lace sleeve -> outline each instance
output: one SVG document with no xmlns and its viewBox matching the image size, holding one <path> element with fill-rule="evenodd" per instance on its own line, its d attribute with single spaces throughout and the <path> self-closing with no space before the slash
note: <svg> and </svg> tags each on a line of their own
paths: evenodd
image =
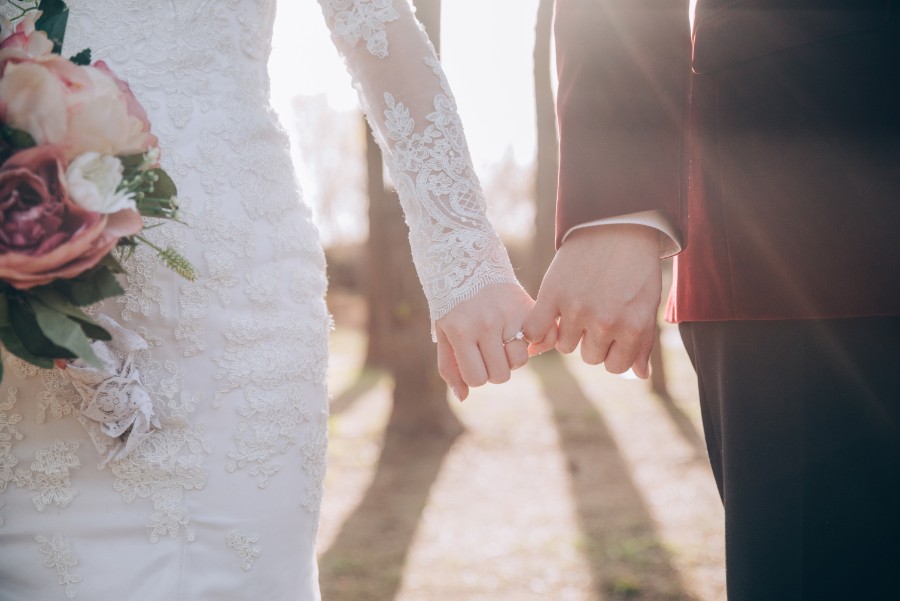
<svg viewBox="0 0 900 601">
<path fill-rule="evenodd" d="M 408 0 L 319 0 L 335 43 L 346 62 L 364 110 L 381 147 L 400 198 L 409 229 L 413 258 L 429 304 L 432 321 L 439 319 L 460 302 L 473 296 L 488 283 L 517 283 L 503 243 L 487 219 L 484 196 L 472 164 L 453 96 L 429 40 L 415 17 Z"/>
</svg>

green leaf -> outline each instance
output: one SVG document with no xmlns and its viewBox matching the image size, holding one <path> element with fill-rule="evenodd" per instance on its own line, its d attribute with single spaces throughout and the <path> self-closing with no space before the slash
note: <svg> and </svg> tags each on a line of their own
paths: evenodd
<svg viewBox="0 0 900 601">
<path fill-rule="evenodd" d="M 46 336 L 37 322 L 31 305 L 27 303 L 10 304 L 11 328 L 21 345 L 31 356 L 42 359 L 49 360 L 51 365 L 54 358 L 75 358 L 74 353 L 66 348 L 56 345 Z M 26 359 L 33 363 L 32 359 Z"/>
<path fill-rule="evenodd" d="M 91 347 L 90 341 L 83 331 L 79 323 L 65 315 L 49 307 L 35 297 L 28 301 L 34 312 L 37 323 L 46 337 L 58 346 L 68 350 L 94 367 L 102 367 L 102 363 L 96 355 Z"/>
<path fill-rule="evenodd" d="M 109 267 L 103 266 L 72 280 L 55 282 L 54 288 L 66 297 L 69 301 L 77 306 L 86 306 L 105 299 L 123 294 L 124 290 L 115 277 Z"/>
<path fill-rule="evenodd" d="M 53 362 L 52 358 L 37 356 L 30 352 L 21 341 L 12 328 L 0 328 L 0 341 L 7 351 L 29 363 L 41 368 L 48 369 L 53 368 Z"/>
<path fill-rule="evenodd" d="M 177 196 L 177 188 L 174 182 L 168 174 L 163 169 L 154 169 L 150 171 L 158 177 L 158 181 L 154 185 L 154 197 L 169 198 Z"/>
<path fill-rule="evenodd" d="M 177 216 L 178 209 L 177 204 L 172 202 L 171 198 L 159 198 L 146 196 L 137 203 L 138 210 L 142 217 L 158 218 L 172 220 Z"/>
<path fill-rule="evenodd" d="M 99 264 L 100 266 L 105 267 L 113 274 L 118 274 L 125 273 L 125 269 L 116 257 L 112 253 L 103 258 Z"/>
<path fill-rule="evenodd" d="M 41 17 L 36 21 L 35 26 L 37 30 L 45 32 L 54 45 L 53 52 L 57 54 L 61 53 L 67 25 L 68 13 L 68 8 L 63 0 L 41 0 L 39 8 L 42 12 Z"/>
<path fill-rule="evenodd" d="M 0 327 L 9 327 L 9 316 L 8 299 L 4 293 L 0 292 Z"/>
<path fill-rule="evenodd" d="M 31 294 L 51 309 L 67 316 L 74 321 L 78 322 L 85 335 L 93 339 L 106 341 L 111 340 L 111 334 L 95 322 L 92 318 L 70 302 L 62 295 L 52 288 L 46 287 L 32 289 Z"/>
<path fill-rule="evenodd" d="M 145 159 L 145 153 L 137 153 L 135 154 L 118 156 L 118 158 L 126 170 L 132 169 L 136 169 L 144 163 Z"/>
<path fill-rule="evenodd" d="M 3 124 L 0 128 L 0 136 L 6 144 L 15 150 L 22 150 L 36 146 L 36 142 L 32 136 L 28 132 L 10 127 Z"/>
<path fill-rule="evenodd" d="M 80 66 L 87 66 L 91 64 L 92 60 L 92 54 L 90 48 L 84 49 L 68 59 L 74 64 Z"/>
</svg>

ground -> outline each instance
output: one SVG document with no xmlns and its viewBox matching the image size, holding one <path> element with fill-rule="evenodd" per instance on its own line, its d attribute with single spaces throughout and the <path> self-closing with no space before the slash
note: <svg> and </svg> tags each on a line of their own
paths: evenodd
<svg viewBox="0 0 900 601">
<path fill-rule="evenodd" d="M 665 325 L 662 337 L 671 401 L 652 395 L 646 382 L 608 374 L 602 369 L 551 353 L 532 361 L 506 384 L 475 389 L 465 403 L 452 402 L 467 431 L 457 439 L 413 442 L 383 437 L 390 404 L 391 382 L 380 373 L 359 371 L 365 342 L 358 320 L 344 316 L 343 307 L 335 311 L 338 325 L 332 339 L 330 460 L 319 541 L 322 589 L 324 601 L 529 601 L 533 600 L 596 601 L 618 599 L 724 601 L 723 513 L 703 448 L 695 380 L 675 328 Z"/>
</svg>

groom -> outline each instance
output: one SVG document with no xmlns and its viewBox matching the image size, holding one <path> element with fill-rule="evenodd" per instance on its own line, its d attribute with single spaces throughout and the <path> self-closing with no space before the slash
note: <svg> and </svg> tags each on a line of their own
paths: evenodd
<svg viewBox="0 0 900 601">
<path fill-rule="evenodd" d="M 558 350 L 572 353 L 580 341 L 583 360 L 618 374 L 629 369 L 646 378 L 660 291 L 660 257 L 678 253 L 667 316 L 677 323 L 698 376 L 702 414 L 710 460 L 725 508 L 729 601 L 857 600 L 877 601 L 900 598 L 900 276 L 900 0 L 700 0 L 689 18 L 689 0 L 557 0 L 556 26 L 561 150 L 557 242 L 559 249 L 523 331 L 537 346 L 558 320 Z"/>
</svg>

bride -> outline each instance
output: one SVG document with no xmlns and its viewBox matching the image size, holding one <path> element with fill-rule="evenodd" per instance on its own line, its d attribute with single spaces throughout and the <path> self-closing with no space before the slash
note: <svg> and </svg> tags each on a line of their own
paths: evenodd
<svg viewBox="0 0 900 601">
<path fill-rule="evenodd" d="M 298 196 L 285 135 L 268 105 L 267 63 L 276 0 L 67 0 L 70 10 L 65 56 L 89 47 L 128 82 L 147 109 L 162 147 L 163 166 L 177 182 L 187 227 L 169 226 L 151 230 L 157 241 L 177 246 L 201 272 L 196 282 L 181 281 L 140 250 L 129 262 L 125 296 L 106 302 L 99 312 L 119 325 L 113 351 L 136 367 L 149 399 L 141 419 L 122 415 L 134 425 L 115 439 L 80 409 L 83 400 L 63 370 L 41 370 L 7 356 L 0 404 L 0 601 L 75 598 L 94 600 L 228 599 L 307 600 L 319 599 L 314 545 L 325 472 L 327 423 L 325 379 L 329 319 L 323 298 L 326 286 L 323 253 L 309 211 Z M 361 102 L 384 151 L 409 224 L 413 256 L 436 323 L 442 373 L 462 398 L 470 385 L 503 380 L 527 359 L 526 344 L 515 337 L 532 301 L 518 285 L 501 242 L 486 219 L 484 200 L 472 167 L 454 102 L 435 55 L 406 0 L 320 0 L 326 21 L 360 92 Z"/>
</svg>

